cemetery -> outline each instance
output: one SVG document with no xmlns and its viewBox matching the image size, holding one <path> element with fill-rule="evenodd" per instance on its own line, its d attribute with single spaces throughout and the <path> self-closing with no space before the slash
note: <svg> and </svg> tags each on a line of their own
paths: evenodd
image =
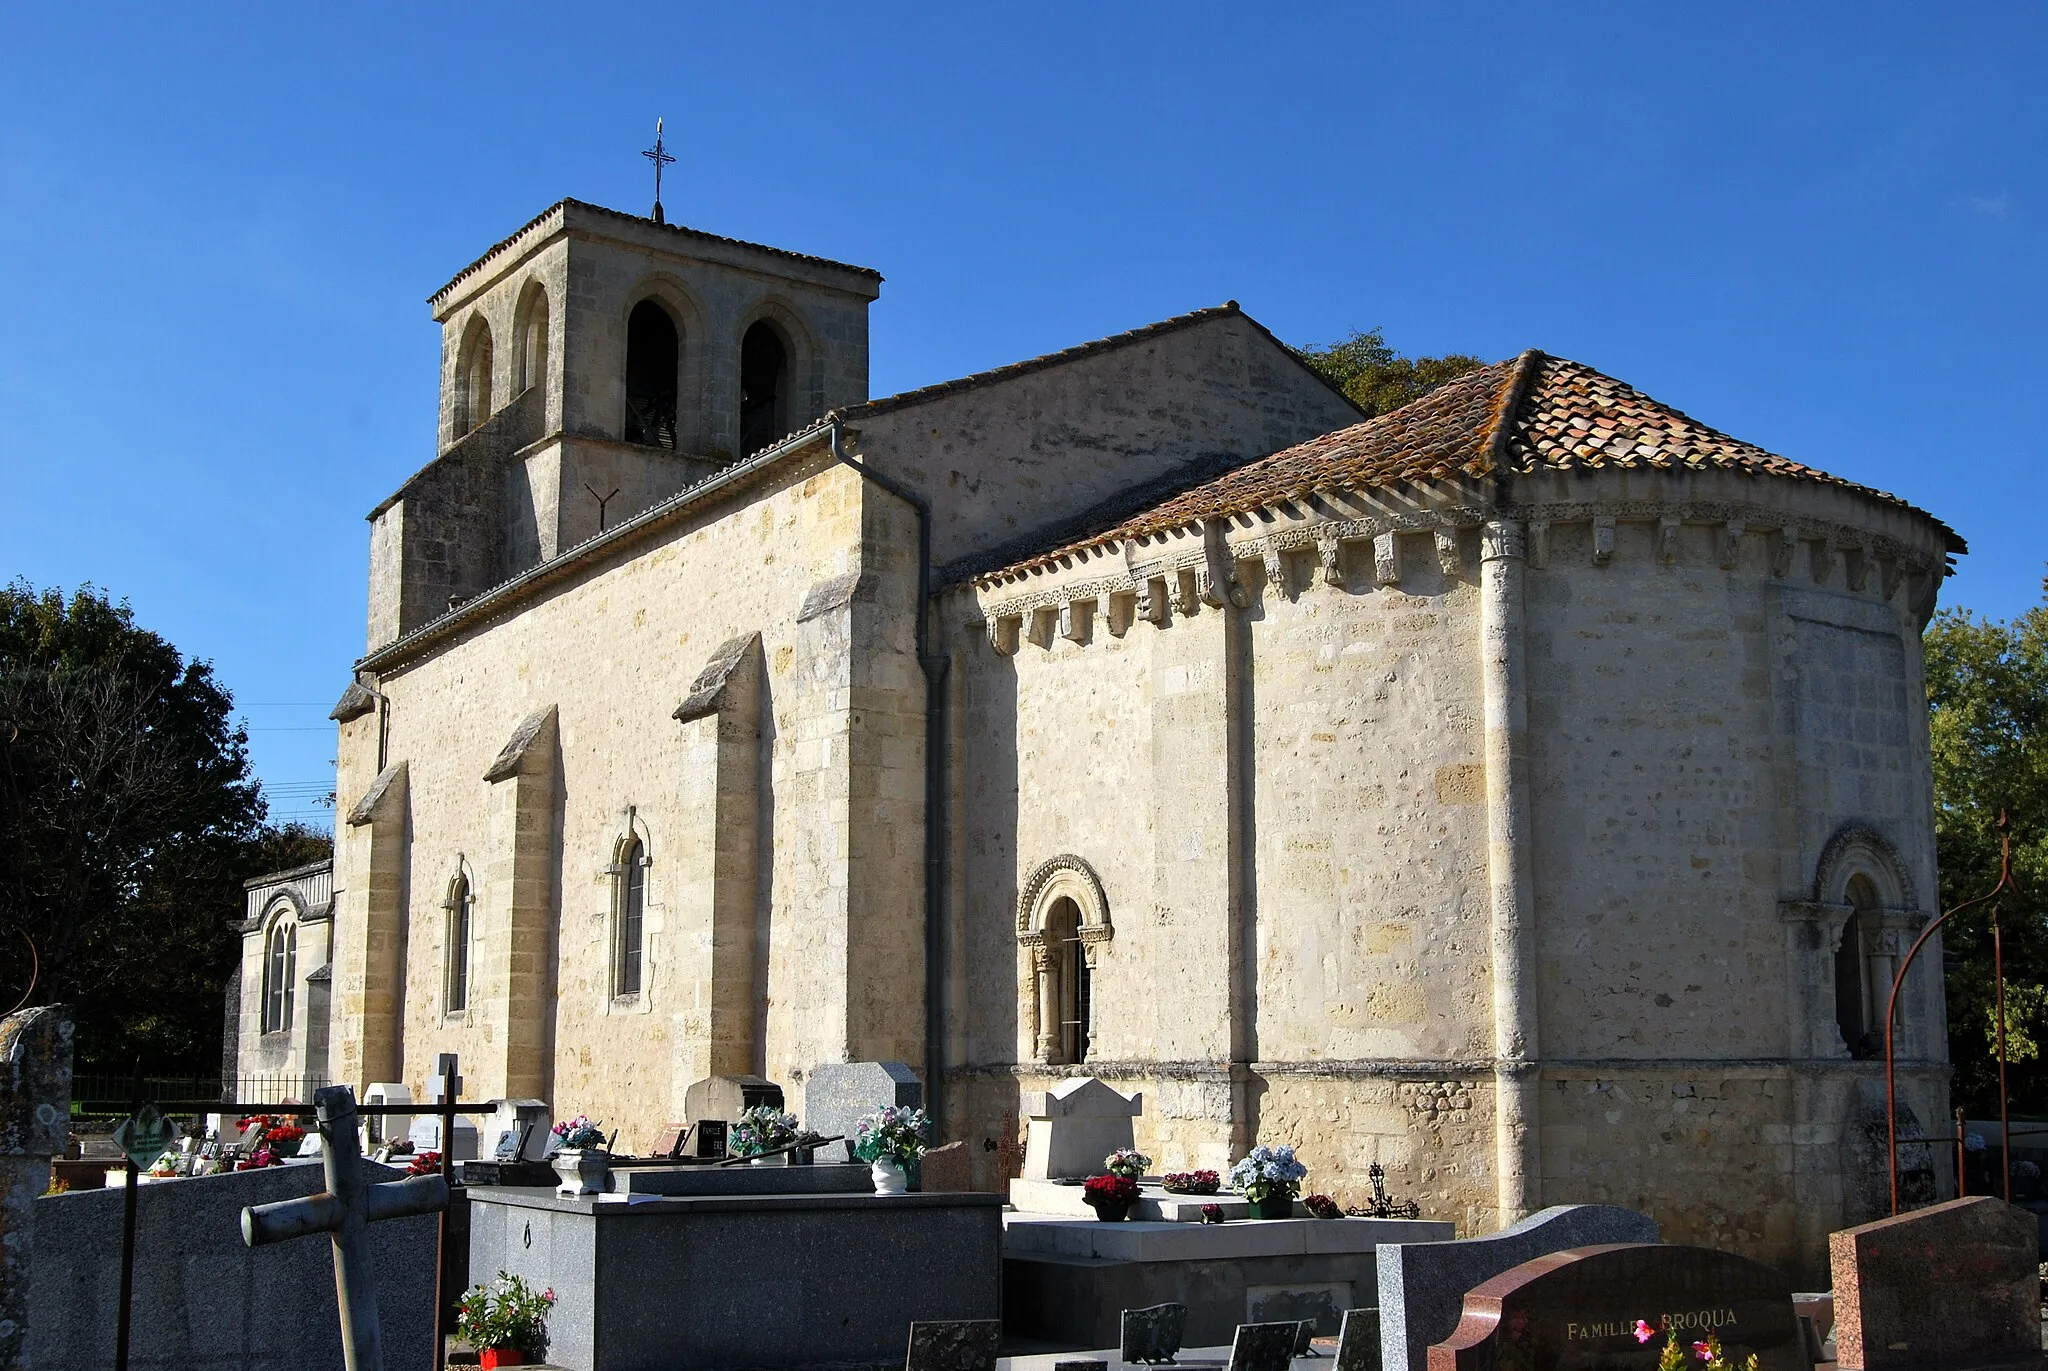
<svg viewBox="0 0 2048 1371">
<path fill-rule="evenodd" d="M 971 1189 L 927 1136 L 917 1076 L 901 1063 L 848 1063 L 818 1074 L 821 1130 L 785 1110 L 781 1087 L 756 1077 L 708 1078 L 689 1092 L 693 1115 L 666 1127 L 652 1156 L 615 1155 L 603 1126 L 581 1116 L 553 1123 L 540 1101 L 465 1101 L 456 1062 L 443 1060 L 434 1099 L 359 1105 L 345 1086 L 319 1089 L 294 1156 L 247 1166 L 278 1119 L 246 1119 L 250 1154 L 214 1171 L 200 1158 L 153 1183 L 50 1193 L 51 1159 L 66 1153 L 70 1024 L 46 1007 L 0 1023 L 0 1162 L 8 1187 L 4 1368 L 350 1368 L 528 1364 L 580 1371 L 891 1367 L 917 1371 L 1091 1371 L 1166 1364 L 1251 1371 L 1435 1371 L 1693 1366 L 1781 1371 L 1965 1371 L 2043 1366 L 2039 1220 L 1993 1195 L 1968 1195 L 1832 1234 L 1830 1292 L 1798 1292 L 1779 1270 L 1734 1252 L 1662 1241 L 1655 1216 L 1605 1204 L 1558 1204 L 1493 1233 L 1464 1233 L 1391 1197 L 1376 1173 L 1373 1204 L 1331 1217 L 1298 1193 L 1313 1175 L 1288 1147 L 1256 1148 L 1230 1174 L 1151 1174 L 1132 1137 L 1145 1100 L 1082 1076 L 1028 1099 L 1020 1171 L 1001 1193 Z M 115 1135 L 135 1145 L 114 1174 L 171 1136 L 148 1107 Z M 476 1152 L 459 1163 L 436 1148 L 452 1113 Z M 133 1204 L 131 1289 L 115 1279 L 126 1206 Z"/>
</svg>

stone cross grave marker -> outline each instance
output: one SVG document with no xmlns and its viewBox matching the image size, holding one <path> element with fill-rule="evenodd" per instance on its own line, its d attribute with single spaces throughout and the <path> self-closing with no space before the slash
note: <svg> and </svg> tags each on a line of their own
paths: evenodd
<svg viewBox="0 0 2048 1371">
<path fill-rule="evenodd" d="M 844 1158 L 849 1162 L 855 1160 L 852 1149 L 856 1125 L 862 1116 L 886 1107 L 922 1107 L 923 1087 L 915 1073 L 904 1062 L 865 1062 L 813 1064 L 805 1078 L 801 1125 L 823 1137 L 844 1136 Z"/>
<path fill-rule="evenodd" d="M 1949 1366 L 1975 1366 L 2025 1357 L 2040 1365 L 2040 1284 L 2037 1265 L 2038 1223 L 2035 1215 L 1990 1196 L 1970 1196 L 1830 1234 L 1837 1364 L 1846 1371 L 1930 1371 Z"/>
<path fill-rule="evenodd" d="M 244 1208 L 241 1223 L 245 1243 L 252 1247 L 325 1232 L 331 1237 L 344 1360 L 347 1371 L 383 1371 L 382 1343 L 367 1225 L 380 1220 L 446 1210 L 449 1202 L 449 1186 L 440 1174 L 369 1185 L 362 1175 L 358 1121 L 353 1091 L 343 1085 L 315 1091 L 318 1127 L 326 1142 L 324 1161 L 327 1190 L 310 1197 Z"/>
<path fill-rule="evenodd" d="M 1378 1305 L 1381 1312 L 1383 1362 L 1388 1371 L 1423 1371 L 1429 1346 L 1448 1337 L 1459 1324 L 1465 1294 L 1487 1280 L 1536 1257 L 1563 1250 L 1597 1244 L 1657 1242 L 1661 1231 L 1653 1219 L 1631 1210 L 1607 1205 L 1571 1205 L 1546 1208 L 1495 1234 L 1460 1240 L 1401 1244 L 1383 1243 L 1376 1250 Z"/>
<path fill-rule="evenodd" d="M 1082 1178 L 1101 1173 L 1105 1157 L 1116 1150 L 1135 1146 L 1132 1119 L 1142 1113 L 1142 1094 L 1124 1095 L 1094 1077 L 1067 1078 L 1048 1092 L 1029 1094 L 1023 1098 L 1029 1119 L 1023 1180 Z"/>
<path fill-rule="evenodd" d="M 1695 1344 L 1714 1335 L 1735 1363 L 1754 1352 L 1761 1371 L 1810 1371 L 1804 1337 L 1794 1316 L 1789 1282 L 1775 1270 L 1743 1257 L 1706 1248 L 1644 1244 L 1617 1244 L 1572 1249 L 1535 1258 L 1479 1285 L 1465 1296 L 1462 1320 L 1449 1338 L 1428 1348 L 1427 1371 L 1490 1371 L 1499 1366 L 1543 1367 L 1550 1371 L 1599 1371 L 1630 1364 L 1653 1366 L 1668 1338 L 1675 1335 L 1691 1365 Z"/>
<path fill-rule="evenodd" d="M 68 1006 L 44 1006 L 15 1012 L 0 1020 L 0 1371 L 15 1371 L 25 1363 L 30 1247 L 35 1202 L 49 1187 L 51 1157 L 64 1150 L 68 1137 L 72 1067 L 73 1023 Z"/>
</svg>

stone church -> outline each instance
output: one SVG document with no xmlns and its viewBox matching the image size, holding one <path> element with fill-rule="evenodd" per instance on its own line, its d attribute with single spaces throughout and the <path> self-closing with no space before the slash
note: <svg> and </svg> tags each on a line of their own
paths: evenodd
<svg viewBox="0 0 2048 1371">
<path fill-rule="evenodd" d="M 797 1112 L 814 1063 L 901 1059 L 924 1075 L 945 1136 L 966 1139 L 993 1186 L 1023 1093 L 1083 1073 L 1144 1096 L 1137 1139 L 1161 1169 L 1224 1166 L 1256 1141 L 1295 1143 L 1318 1190 L 1352 1198 L 1377 1160 L 1397 1193 L 1475 1233 L 1549 1203 L 1605 1200 L 1653 1212 L 1667 1233 L 1812 1270 L 1833 1227 L 1870 1215 L 1884 1191 L 1882 1020 L 1894 960 L 1934 905 L 1932 802 L 1919 636 L 1960 538 L 1899 499 L 1739 442 L 1575 361 L 1525 351 L 1369 421 L 1233 302 L 922 390 L 870 399 L 867 321 L 877 272 L 564 200 L 493 247 L 430 298 L 443 340 L 438 454 L 370 513 L 367 648 L 338 707 L 340 820 L 324 966 L 301 951 L 291 975 L 324 977 L 306 1074 L 424 1088 L 434 1053 L 460 1052 L 469 1096 L 532 1096 L 617 1126 L 621 1150 L 648 1145 L 701 1077 L 756 1072 L 783 1084 Z M 1900 1083 L 1915 1120 L 1946 1119 L 1945 1014 L 1936 948 L 1902 995 Z M 280 999 L 266 983 L 293 900 L 249 910 L 242 1041 L 258 1055 Z"/>
</svg>

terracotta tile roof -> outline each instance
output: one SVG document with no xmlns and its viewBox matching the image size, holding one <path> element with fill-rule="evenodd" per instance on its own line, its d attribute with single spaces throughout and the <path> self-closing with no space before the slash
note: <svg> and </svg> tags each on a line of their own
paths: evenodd
<svg viewBox="0 0 2048 1371">
<path fill-rule="evenodd" d="M 1091 534 L 998 569 L 1006 574 L 1041 568 L 1070 553 L 1255 509 L 1321 489 L 1355 489 L 1401 482 L 1558 470 L 1727 470 L 1827 483 L 1912 510 L 1904 500 L 1765 451 L 1715 430 L 1588 366 L 1532 350 L 1457 378 L 1398 410 L 1258 459 L 1181 492 Z M 1962 539 L 1936 519 L 1953 552 L 1964 551 Z"/>
</svg>

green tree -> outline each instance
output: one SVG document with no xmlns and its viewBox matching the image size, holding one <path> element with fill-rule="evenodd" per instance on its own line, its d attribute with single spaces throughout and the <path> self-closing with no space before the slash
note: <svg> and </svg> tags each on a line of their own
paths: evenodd
<svg viewBox="0 0 2048 1371">
<path fill-rule="evenodd" d="M 2034 1046 L 2048 1040 L 2048 598 L 2010 623 L 1985 620 L 1964 609 L 1942 610 L 1931 622 L 1924 637 L 1936 803 L 1936 830 L 1942 909 L 1989 892 L 1999 877 L 1999 813 L 2009 814 L 2016 893 L 1998 901 L 2004 948 L 2012 1107 L 2036 1112 L 2048 1106 L 2048 1066 Z M 1998 1105 L 1993 1046 L 1993 953 L 1987 907 L 1979 906 L 1943 927 L 1955 1100 L 1975 1117 L 1995 1115 Z"/>
<path fill-rule="evenodd" d="M 1325 377 L 1372 418 L 1417 399 L 1446 382 L 1485 365 L 1479 358 L 1463 354 L 1410 358 L 1396 353 L 1385 341 L 1380 327 L 1364 332 L 1354 332 L 1344 341 L 1298 349 L 1298 355 L 1313 369 Z"/>
<path fill-rule="evenodd" d="M 0 1010 L 19 1000 L 34 975 L 34 1002 L 68 1001 L 78 1007 L 80 1067 L 125 1071 L 138 1059 L 151 1071 L 204 1073 L 219 1062 L 222 992 L 239 950 L 229 923 L 241 916 L 240 881 L 269 867 L 311 860 L 325 844 L 311 830 L 266 828 L 264 802 L 249 772 L 246 733 L 231 721 L 232 699 L 204 662 L 188 661 L 166 640 L 136 624 L 129 607 L 88 586 L 66 595 L 17 582 L 0 591 L 0 998 Z"/>
</svg>

